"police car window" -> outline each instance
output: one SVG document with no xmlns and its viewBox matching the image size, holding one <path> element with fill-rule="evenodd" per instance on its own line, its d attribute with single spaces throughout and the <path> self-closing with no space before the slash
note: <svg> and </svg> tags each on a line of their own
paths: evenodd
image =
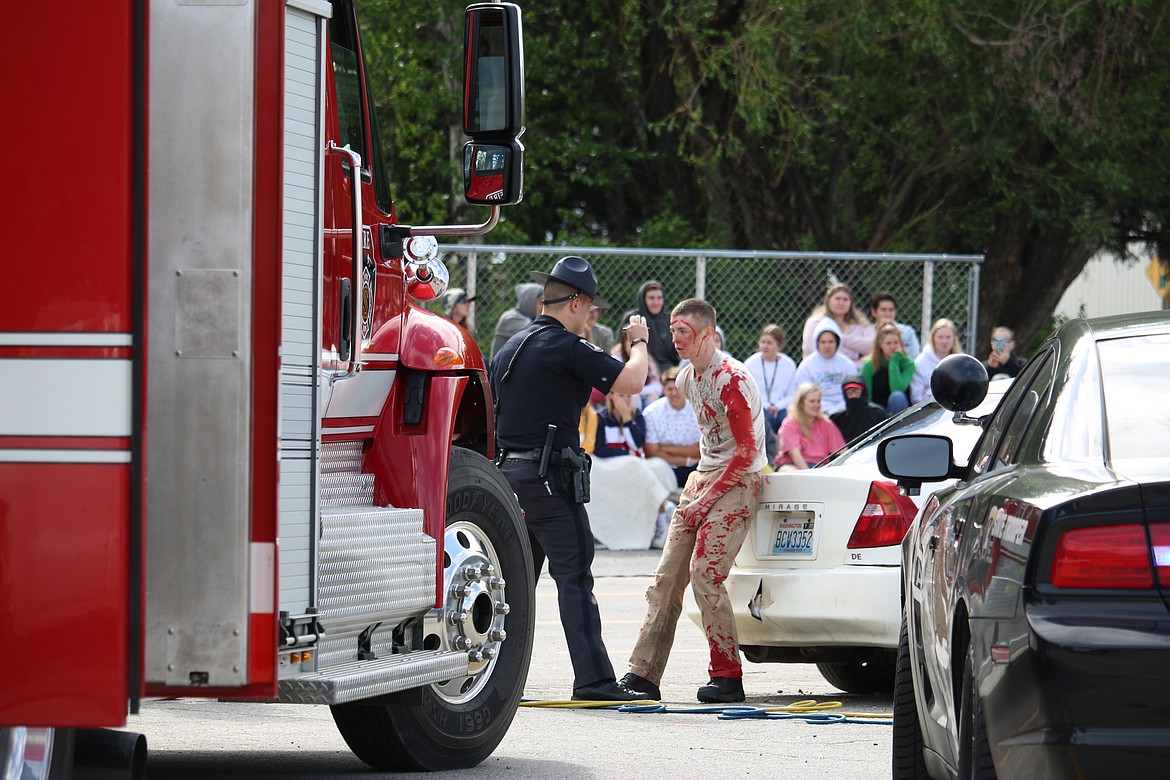
<svg viewBox="0 0 1170 780">
<path fill-rule="evenodd" d="M 1170 399 L 1170 334 L 1154 334 L 1107 340 L 1098 343 L 1109 455 L 1112 460 L 1158 457 L 1164 456 L 1170 439 L 1170 417 L 1166 413 Z"/>
<path fill-rule="evenodd" d="M 1008 429 L 1028 390 L 1032 380 L 1043 361 L 1032 361 L 1013 383 L 996 412 L 987 425 L 984 434 L 970 462 L 972 476 L 976 476 L 996 470 L 1003 465 L 997 462 L 997 454 L 1005 433 Z M 1025 414 L 1023 425 L 1030 418 Z"/>
<path fill-rule="evenodd" d="M 1004 433 L 996 453 L 995 461 L 998 468 L 1015 464 L 1018 460 L 1025 433 L 1043 424 L 1045 416 L 1041 407 L 1043 398 L 1047 396 L 1052 381 L 1054 361 L 1050 354 L 1046 360 L 1036 362 L 1038 367 L 1032 379 Z"/>
<path fill-rule="evenodd" d="M 1063 461 L 1099 464 L 1103 462 L 1104 446 L 1104 426 L 1101 393 L 1101 381 L 1097 347 L 1091 338 L 1078 339 L 1065 362 L 1059 387 L 1050 398 L 1051 411 L 1047 428 L 1042 434 L 1043 442 L 1039 457 L 1042 462 Z"/>
</svg>

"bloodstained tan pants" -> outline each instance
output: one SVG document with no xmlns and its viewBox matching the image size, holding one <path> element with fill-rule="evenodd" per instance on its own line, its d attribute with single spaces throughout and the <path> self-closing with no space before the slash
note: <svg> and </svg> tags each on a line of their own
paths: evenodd
<svg viewBox="0 0 1170 780">
<path fill-rule="evenodd" d="M 696 529 L 687 529 L 681 519 L 681 511 L 722 474 L 722 470 L 691 473 L 683 491 L 678 508 L 672 517 L 666 542 L 652 584 L 646 591 L 648 609 L 629 663 L 630 671 L 656 684 L 660 683 L 672 646 L 687 584 L 691 582 L 700 611 L 710 650 L 709 673 L 711 677 L 742 677 L 733 612 L 723 583 L 748 531 L 750 519 L 757 505 L 761 487 L 761 475 L 757 472 L 750 472 L 718 500 Z"/>
</svg>

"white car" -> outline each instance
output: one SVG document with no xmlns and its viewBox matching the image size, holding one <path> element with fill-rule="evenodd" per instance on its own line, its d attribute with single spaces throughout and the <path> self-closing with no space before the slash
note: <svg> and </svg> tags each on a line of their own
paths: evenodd
<svg viewBox="0 0 1170 780">
<path fill-rule="evenodd" d="M 982 432 L 978 424 L 955 425 L 952 414 L 929 398 L 876 426 L 813 469 L 765 474 L 760 502 L 747 536 L 725 583 L 734 610 L 739 643 L 747 661 L 758 663 L 815 663 L 827 682 L 850 693 L 892 693 L 900 624 L 900 543 L 926 497 L 952 481 L 923 484 L 920 496 L 901 496 L 895 483 L 882 477 L 875 462 L 878 441 L 893 434 L 922 433 L 944 435 L 952 440 L 956 460 L 965 461 Z M 969 414 L 974 418 L 992 411 L 1012 380 L 991 381 L 986 399 Z M 687 614 L 701 626 L 697 605 L 688 599 Z"/>
</svg>

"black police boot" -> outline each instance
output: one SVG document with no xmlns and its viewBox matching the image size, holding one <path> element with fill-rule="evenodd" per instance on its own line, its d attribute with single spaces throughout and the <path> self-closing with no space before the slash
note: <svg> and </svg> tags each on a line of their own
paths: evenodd
<svg viewBox="0 0 1170 780">
<path fill-rule="evenodd" d="M 742 682 L 742 678 L 712 677 L 707 684 L 699 688 L 697 694 L 698 701 L 705 703 L 732 703 L 743 702 L 745 698 Z"/>
<path fill-rule="evenodd" d="M 631 691 L 641 693 L 656 701 L 661 701 L 661 694 L 659 686 L 645 678 L 631 672 L 625 675 L 617 684 L 621 687 Z"/>
<path fill-rule="evenodd" d="M 648 701 L 646 694 L 628 690 L 620 685 L 613 679 L 597 681 L 574 689 L 572 697 L 575 700 L 602 701 Z"/>
</svg>

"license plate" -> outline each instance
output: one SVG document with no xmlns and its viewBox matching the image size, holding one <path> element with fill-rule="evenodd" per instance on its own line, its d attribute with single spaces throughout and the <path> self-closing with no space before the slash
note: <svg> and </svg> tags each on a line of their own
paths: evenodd
<svg viewBox="0 0 1170 780">
<path fill-rule="evenodd" d="M 812 558 L 815 554 L 818 528 L 814 511 L 802 512 L 776 513 L 775 517 L 772 554 L 792 558 Z"/>
</svg>

